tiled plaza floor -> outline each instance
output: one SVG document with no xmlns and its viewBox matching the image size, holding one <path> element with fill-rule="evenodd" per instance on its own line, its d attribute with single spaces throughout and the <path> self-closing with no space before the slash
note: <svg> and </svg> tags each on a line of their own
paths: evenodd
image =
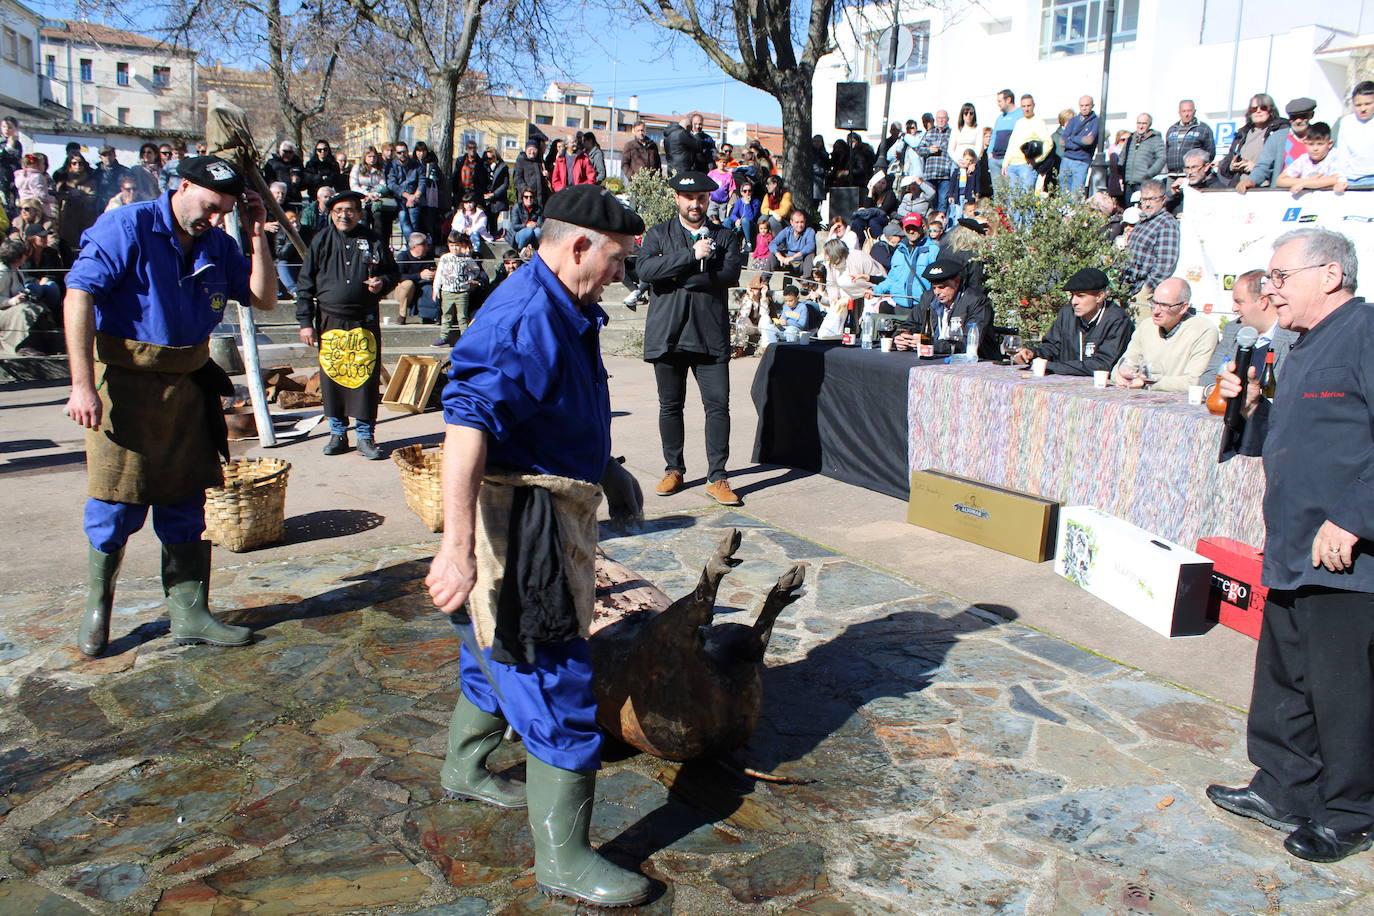
<svg viewBox="0 0 1374 916">
<path fill-rule="evenodd" d="M 744 529 L 741 564 L 721 587 L 721 619 L 743 620 L 790 561 L 808 562 L 807 595 L 783 612 L 768 657 L 763 721 L 734 762 L 666 763 L 646 756 L 615 756 L 601 775 L 594 833 L 614 859 L 641 867 L 662 884 L 662 896 L 641 911 L 656 914 L 849 914 L 1368 913 L 1374 910 L 1374 860 L 1366 855 L 1332 867 L 1311 866 L 1283 853 L 1280 833 L 1218 812 L 1201 795 L 1208 781 L 1245 779 L 1242 717 L 1234 711 L 1065 643 L 736 513 L 718 511 L 656 519 L 634 536 L 605 535 L 604 550 L 676 597 L 692 587 L 705 560 L 728 527 Z M 441 799 L 436 779 L 456 689 L 456 639 L 423 594 L 429 544 L 268 563 L 218 552 L 211 604 L 258 631 L 256 645 L 235 651 L 170 645 L 156 581 L 121 582 L 111 653 L 93 662 L 72 649 L 81 599 L 79 591 L 0 594 L 0 913 L 374 913 L 476 914 L 571 913 L 571 904 L 545 901 L 534 888 L 525 814 Z M 797 784 L 755 782 L 740 767 L 796 778 Z M 497 766 L 522 766 L 519 744 L 498 751 Z"/>
</svg>

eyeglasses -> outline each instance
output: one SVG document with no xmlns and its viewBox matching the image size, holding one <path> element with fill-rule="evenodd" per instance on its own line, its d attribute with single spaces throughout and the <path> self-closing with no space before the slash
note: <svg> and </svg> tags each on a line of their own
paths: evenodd
<svg viewBox="0 0 1374 916">
<path fill-rule="evenodd" d="M 917 226 L 908 226 L 904 227 L 904 231 L 908 233 L 915 233 L 921 231 L 921 227 Z"/>
<path fill-rule="evenodd" d="M 1264 105 L 1258 106 L 1252 106 L 1248 108 L 1248 113 L 1253 113 L 1259 111 L 1264 111 L 1269 112 L 1273 110 L 1270 106 Z"/>
<path fill-rule="evenodd" d="M 1288 269 L 1272 269 L 1262 277 L 1262 284 L 1277 290 L 1282 288 L 1291 274 L 1306 270 L 1325 267 L 1327 263 L 1323 263 Z"/>
<path fill-rule="evenodd" d="M 1151 299 L 1148 301 L 1152 311 L 1166 310 L 1189 304 L 1187 300 L 1180 301 L 1171 303 L 1161 302 L 1157 300 Z"/>
<path fill-rule="evenodd" d="M 172 150 L 160 150 L 159 155 L 163 157 L 172 157 Z"/>
<path fill-rule="evenodd" d="M 330 151 L 330 147 L 326 146 L 316 147 L 315 151 L 318 153 L 322 152 L 326 153 Z"/>
</svg>

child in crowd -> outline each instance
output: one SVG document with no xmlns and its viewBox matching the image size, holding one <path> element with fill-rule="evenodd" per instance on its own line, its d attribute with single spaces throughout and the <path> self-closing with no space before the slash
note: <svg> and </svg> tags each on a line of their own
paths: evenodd
<svg viewBox="0 0 1374 916">
<path fill-rule="evenodd" d="M 466 329 L 469 318 L 470 297 L 485 278 L 482 268 L 473 256 L 472 237 L 467 233 L 455 230 L 448 234 L 448 251 L 438 259 L 433 285 L 439 294 L 440 308 L 441 336 L 433 343 L 433 347 L 451 347 Z"/>
<path fill-rule="evenodd" d="M 767 270 L 770 251 L 770 247 L 775 237 L 770 225 L 766 222 L 761 221 L 749 265 L 751 270 Z"/>
<path fill-rule="evenodd" d="M 708 176 L 714 180 L 718 186 L 715 191 L 710 192 L 707 219 L 724 223 L 731 209 L 731 204 L 735 190 L 735 181 L 729 166 L 729 157 L 722 153 L 716 156 L 716 167 L 708 172 Z"/>
<path fill-rule="evenodd" d="M 1339 175 L 1331 154 L 1333 145 L 1330 126 L 1324 122 L 1315 122 L 1310 125 L 1305 139 L 1307 151 L 1286 168 L 1276 181 L 1278 187 L 1290 189 L 1295 197 L 1305 190 L 1319 190 L 1332 189 L 1341 194 L 1346 190 L 1347 181 Z"/>
<path fill-rule="evenodd" d="M 945 212 L 954 213 L 976 201 L 982 192 L 977 157 L 972 149 L 966 149 L 960 154 L 959 165 L 951 191 L 952 204 Z"/>
<path fill-rule="evenodd" d="M 41 153 L 24 154 L 23 167 L 14 172 L 14 181 L 16 189 L 16 199 L 28 198 L 38 200 L 44 208 L 44 216 L 49 219 L 54 218 L 56 214 L 54 198 L 52 192 L 52 180 L 48 173 L 46 156 Z"/>
<path fill-rule="evenodd" d="M 732 342 L 734 356 L 743 356 L 752 352 L 756 343 L 761 350 L 773 341 L 769 335 L 777 309 L 767 283 L 760 277 L 756 277 L 747 288 L 741 293 L 735 315 Z"/>
</svg>

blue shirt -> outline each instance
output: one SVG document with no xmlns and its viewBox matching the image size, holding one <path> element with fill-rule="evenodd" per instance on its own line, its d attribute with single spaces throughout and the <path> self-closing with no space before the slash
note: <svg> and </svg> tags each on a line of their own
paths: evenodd
<svg viewBox="0 0 1374 916">
<path fill-rule="evenodd" d="M 189 263 L 177 236 L 168 192 L 155 200 L 127 205 L 103 215 L 82 235 L 81 251 L 67 276 L 67 288 L 87 291 L 94 299 L 96 331 L 116 337 L 166 346 L 191 346 L 204 342 L 220 322 L 228 299 L 250 304 L 249 263 L 234 240 L 221 229 L 213 227 L 192 241 Z"/>
<path fill-rule="evenodd" d="M 990 157 L 998 160 L 1006 158 L 1008 147 L 1012 132 L 1017 122 L 1023 118 L 1022 112 L 1018 108 L 1014 108 L 1010 111 L 1000 114 L 994 124 L 991 149 L 989 153 Z"/>
<path fill-rule="evenodd" d="M 537 254 L 495 289 L 453 349 L 451 367 L 443 398 L 445 423 L 480 429 L 488 434 L 488 462 L 523 470 L 599 483 L 610 458 L 610 408 L 607 375 L 600 355 L 599 334 L 608 317 L 598 305 L 579 307 L 558 279 Z"/>
</svg>

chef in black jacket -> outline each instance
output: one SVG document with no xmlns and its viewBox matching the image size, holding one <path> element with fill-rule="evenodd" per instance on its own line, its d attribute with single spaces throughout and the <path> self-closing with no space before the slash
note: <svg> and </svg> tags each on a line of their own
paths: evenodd
<svg viewBox="0 0 1374 916">
<path fill-rule="evenodd" d="M 1118 303 L 1106 301 L 1109 279 L 1103 271 L 1095 268 L 1084 268 L 1073 275 L 1062 288 L 1071 294 L 1071 304 L 1062 308 L 1042 343 L 1033 347 L 1023 347 L 1011 358 L 1014 364 L 1027 364 L 1036 358 L 1048 359 L 1047 372 L 1054 374 L 1088 376 L 1099 370 L 1110 371 L 1125 352 L 1135 327 L 1129 315 Z"/>
<path fill-rule="evenodd" d="M 296 312 L 302 342 L 319 348 L 321 394 L 331 434 L 323 452 L 327 455 L 338 455 L 348 450 L 347 429 L 349 416 L 355 420 L 359 454 L 374 461 L 386 457 L 375 441 L 373 433 L 380 396 L 380 359 L 379 299 L 397 285 L 400 274 L 390 249 L 361 224 L 363 194 L 352 190 L 332 195 L 325 204 L 330 220 L 317 231 L 310 244 L 297 281 Z"/>
<path fill-rule="evenodd" d="M 647 230 L 636 263 L 638 279 L 650 287 L 645 329 L 644 358 L 653 365 L 660 403 L 659 425 L 666 471 L 655 492 L 665 496 L 682 490 L 685 474 L 683 409 L 689 370 L 696 378 L 706 415 L 707 493 L 723 505 L 739 505 L 726 476 L 730 432 L 729 399 L 730 318 L 726 295 L 738 282 L 744 259 L 738 232 L 706 218 L 710 192 L 719 187 L 713 179 L 699 172 L 684 171 L 667 181 L 676 194 L 677 215 Z"/>
</svg>

